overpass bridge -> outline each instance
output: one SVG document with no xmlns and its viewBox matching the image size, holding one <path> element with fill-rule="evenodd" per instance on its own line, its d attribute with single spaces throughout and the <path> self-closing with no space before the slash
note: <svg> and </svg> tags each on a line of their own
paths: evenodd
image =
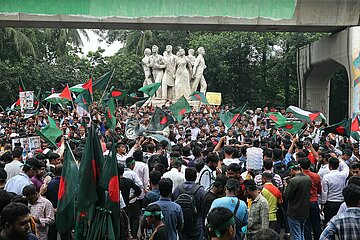
<svg viewBox="0 0 360 240">
<path fill-rule="evenodd" d="M 50 27 L 75 28 L 138 29 L 204 30 L 219 31 L 227 30 L 246 31 L 267 31 L 332 32 L 331 36 L 298 49 L 297 58 L 299 89 L 299 100 L 300 106 L 309 110 L 322 111 L 327 115 L 329 111 L 329 78 L 339 67 L 344 66 L 348 73 L 349 89 L 349 107 L 348 112 L 351 116 L 360 113 L 360 0 L 60 0 L 49 0 L 45 1 L 31 0 L 0 0 L 0 27 Z"/>
</svg>

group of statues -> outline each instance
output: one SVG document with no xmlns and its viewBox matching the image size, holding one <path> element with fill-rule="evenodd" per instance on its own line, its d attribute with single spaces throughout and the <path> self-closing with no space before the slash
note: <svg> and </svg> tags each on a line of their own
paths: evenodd
<svg viewBox="0 0 360 240">
<path fill-rule="evenodd" d="M 187 99 L 191 93 L 198 90 L 200 85 L 200 92 L 206 93 L 207 85 L 203 73 L 206 67 L 204 59 L 205 51 L 203 47 L 199 47 L 197 51 L 199 56 L 194 57 L 194 49 L 188 49 L 188 56 L 185 56 L 185 50 L 181 48 L 178 51 L 175 56 L 172 52 L 172 45 L 166 45 L 166 50 L 161 56 L 158 52 L 158 46 L 154 45 L 151 50 L 147 47 L 144 51 L 144 56 L 142 62 L 145 78 L 143 85 L 148 85 L 157 82 L 161 82 L 161 86 L 157 91 L 154 98 L 168 100 L 178 100 L 183 94 Z"/>
</svg>

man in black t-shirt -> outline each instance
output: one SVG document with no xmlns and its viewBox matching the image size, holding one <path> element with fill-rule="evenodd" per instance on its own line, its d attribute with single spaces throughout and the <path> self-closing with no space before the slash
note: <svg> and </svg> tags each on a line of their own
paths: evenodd
<svg viewBox="0 0 360 240">
<path fill-rule="evenodd" d="M 215 180 L 211 189 L 205 194 L 203 198 L 202 211 L 203 222 L 205 222 L 205 220 L 208 214 L 213 201 L 218 198 L 222 197 L 224 195 L 227 178 L 225 175 L 218 175 Z M 204 229 L 204 238 L 207 239 L 207 232 L 205 228 Z"/>
</svg>

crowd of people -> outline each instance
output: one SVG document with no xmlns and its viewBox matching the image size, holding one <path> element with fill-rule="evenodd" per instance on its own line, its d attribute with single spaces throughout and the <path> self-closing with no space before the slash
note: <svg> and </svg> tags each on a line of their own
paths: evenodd
<svg viewBox="0 0 360 240">
<path fill-rule="evenodd" d="M 106 126 L 106 113 L 94 105 L 89 115 L 80 116 L 76 110 L 62 109 L 49 111 L 42 107 L 38 115 L 26 118 L 19 112 L 13 111 L 0 113 L 1 152 L 0 161 L 0 211 L 1 227 L 0 240 L 21 239 L 72 239 L 74 230 L 59 234 L 55 223 L 60 180 L 63 164 L 64 141 L 68 140 L 78 165 L 80 165 L 89 125 L 96 127 L 104 155 L 109 155 L 114 138 L 117 150 L 117 163 L 121 196 L 121 207 L 127 216 L 126 226 L 121 229 L 126 239 L 176 240 L 221 239 L 275 240 L 280 238 L 297 240 L 328 239 L 359 239 L 360 227 L 360 167 L 358 143 L 349 137 L 332 134 L 325 136 L 322 130 L 324 122 L 309 122 L 300 134 L 293 135 L 281 129 L 277 129 L 265 113 L 276 111 L 287 117 L 293 117 L 282 108 L 246 110 L 229 129 L 220 119 L 219 114 L 230 109 L 230 106 L 202 107 L 187 114 L 184 118 L 156 133 L 164 136 L 168 140 L 158 141 L 148 135 L 146 131 L 133 139 L 128 138 L 126 128 L 127 119 L 136 119 L 144 129 L 148 126 L 154 109 L 150 107 L 136 108 L 121 106 L 116 107 L 117 127 L 113 130 Z M 57 149 L 42 139 L 39 148 L 33 149 L 14 142 L 15 138 L 37 136 L 35 129 L 43 129 L 48 123 L 47 116 L 52 116 L 63 133 L 56 141 Z M 164 105 L 163 109 L 167 111 L 168 106 Z"/>
</svg>

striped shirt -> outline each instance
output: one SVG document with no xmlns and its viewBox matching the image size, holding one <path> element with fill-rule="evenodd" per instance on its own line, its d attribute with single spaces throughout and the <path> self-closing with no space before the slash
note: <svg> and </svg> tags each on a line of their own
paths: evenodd
<svg viewBox="0 0 360 240">
<path fill-rule="evenodd" d="M 275 186 L 279 188 L 283 188 L 283 184 L 282 179 L 280 176 L 280 175 L 274 173 L 270 170 L 264 170 L 264 172 L 271 173 L 273 175 L 273 179 L 275 183 Z M 261 189 L 263 185 L 262 182 L 262 174 L 259 174 L 255 176 L 254 181 L 258 189 Z"/>
</svg>

